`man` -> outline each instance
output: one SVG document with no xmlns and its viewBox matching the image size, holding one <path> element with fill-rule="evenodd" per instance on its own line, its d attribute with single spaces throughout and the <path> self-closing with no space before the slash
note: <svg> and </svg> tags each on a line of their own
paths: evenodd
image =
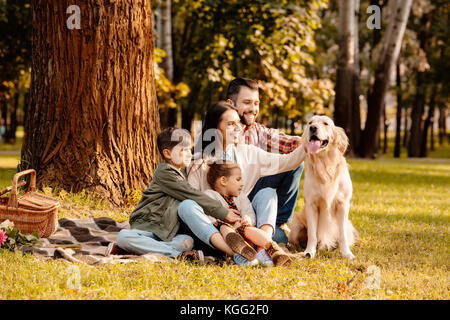
<svg viewBox="0 0 450 320">
<path fill-rule="evenodd" d="M 244 78 L 237 78 L 230 82 L 227 92 L 227 102 L 236 107 L 243 127 L 245 143 L 257 146 L 269 152 L 290 153 L 302 144 L 300 137 L 287 135 L 276 129 L 270 129 L 255 121 L 259 112 L 259 94 L 258 85 L 256 81 Z M 260 178 L 255 186 L 249 195 L 250 202 L 258 191 L 268 187 L 276 189 L 278 198 L 278 209 L 275 233 L 273 239 L 277 242 L 287 243 L 288 239 L 284 230 L 280 228 L 281 225 L 291 220 L 294 212 L 298 195 L 300 181 L 304 166 L 303 162 L 297 169 L 275 175 Z"/>
</svg>

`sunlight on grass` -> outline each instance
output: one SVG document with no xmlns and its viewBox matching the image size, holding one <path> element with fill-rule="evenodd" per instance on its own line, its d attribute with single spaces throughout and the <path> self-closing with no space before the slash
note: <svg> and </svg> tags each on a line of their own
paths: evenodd
<svg viewBox="0 0 450 320">
<path fill-rule="evenodd" d="M 60 261 L 43 261 L 22 253 L 0 252 L 0 299 L 7 299 L 449 299 L 450 223 L 450 161 L 427 161 L 383 159 L 375 161 L 353 159 L 349 161 L 354 190 L 350 218 L 359 232 L 359 238 L 352 250 L 357 258 L 351 261 L 342 259 L 338 250 L 330 251 L 320 251 L 314 260 L 296 260 L 289 268 L 244 268 L 229 264 L 200 266 L 195 264 L 175 261 L 151 264 L 147 262 L 100 266 L 78 265 L 81 277 L 81 290 L 74 292 L 66 290 L 68 262 Z M 132 208 L 114 208 L 84 192 L 74 194 L 48 189 L 44 191 L 60 198 L 62 203 L 61 216 L 76 217 L 109 216 L 120 221 L 126 220 Z M 376 266 L 380 269 L 381 280 L 379 289 L 371 289 L 368 284 L 370 266 Z M 15 170 L 2 167 L 0 159 L 0 187 L 10 185 Z M 303 201 L 300 194 L 298 209 L 302 209 Z M 130 193 L 130 197 L 134 199 L 138 195 Z"/>
</svg>

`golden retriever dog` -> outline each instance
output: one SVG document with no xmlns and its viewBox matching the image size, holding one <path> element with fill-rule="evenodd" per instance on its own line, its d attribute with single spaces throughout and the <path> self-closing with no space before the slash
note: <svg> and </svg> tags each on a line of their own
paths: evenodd
<svg viewBox="0 0 450 320">
<path fill-rule="evenodd" d="M 325 248 L 329 250 L 338 247 L 343 257 L 353 260 L 354 256 L 350 249 L 356 238 L 357 232 L 348 218 L 352 191 L 352 184 L 346 160 L 344 154 L 348 146 L 348 139 L 343 129 L 335 126 L 333 121 L 328 116 L 313 116 L 308 123 L 302 138 L 302 146 L 307 154 L 305 161 L 304 186 L 305 209 L 300 213 L 296 214 L 289 226 L 291 230 L 288 236 L 290 244 L 302 245 L 306 244 L 306 248 L 302 255 L 311 258 L 315 257 L 317 245 L 321 249 Z"/>
</svg>

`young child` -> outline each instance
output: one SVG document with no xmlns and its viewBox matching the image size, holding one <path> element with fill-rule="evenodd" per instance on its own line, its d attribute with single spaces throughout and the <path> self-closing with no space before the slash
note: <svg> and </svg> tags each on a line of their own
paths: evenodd
<svg viewBox="0 0 450 320">
<path fill-rule="evenodd" d="M 180 202 L 187 199 L 191 199 L 197 202 L 203 209 L 206 214 L 223 220 L 232 221 L 240 219 L 234 210 L 227 209 L 218 201 L 212 199 L 189 185 L 184 168 L 188 166 L 192 157 L 192 141 L 189 133 L 181 129 L 167 128 L 160 133 L 157 138 L 158 149 L 164 160 L 154 172 L 151 183 L 143 193 L 139 203 L 130 216 L 130 229 L 122 229 L 117 236 L 116 243 L 118 247 L 132 253 L 145 254 L 150 252 L 159 253 L 171 257 L 178 257 L 202 260 L 203 252 L 193 250 L 193 238 L 185 234 L 180 234 L 180 223 L 177 210 Z M 222 238 L 223 245 L 226 245 Z M 218 246 L 221 245 L 220 240 Z"/>
<path fill-rule="evenodd" d="M 207 175 L 208 184 L 213 188 L 204 192 L 212 198 L 218 200 L 224 205 L 230 208 L 239 210 L 242 218 L 233 224 L 228 223 L 212 217 L 210 217 L 211 221 L 220 228 L 220 231 L 226 242 L 234 252 L 249 260 L 256 259 L 266 266 L 277 265 L 289 265 L 292 261 L 290 257 L 273 241 L 267 233 L 255 227 L 256 221 L 256 216 L 254 212 L 250 201 L 244 194 L 240 195 L 243 186 L 241 170 L 238 164 L 224 160 L 219 160 L 209 164 L 209 169 Z M 253 245 L 248 244 L 246 240 L 248 240 L 259 248 L 258 253 L 254 250 Z"/>
</svg>

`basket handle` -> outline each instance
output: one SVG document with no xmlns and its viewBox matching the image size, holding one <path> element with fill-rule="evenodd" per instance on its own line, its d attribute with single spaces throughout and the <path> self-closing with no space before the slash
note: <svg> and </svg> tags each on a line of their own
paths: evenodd
<svg viewBox="0 0 450 320">
<path fill-rule="evenodd" d="M 11 194 L 8 203 L 8 207 L 18 208 L 17 191 L 17 187 L 21 185 L 18 183 L 18 179 L 22 176 L 29 174 L 31 174 L 31 179 L 29 187 L 27 192 L 32 191 L 36 191 L 36 171 L 33 169 L 29 169 L 18 173 L 14 175 L 13 179 L 13 183 L 11 189 Z"/>
</svg>

